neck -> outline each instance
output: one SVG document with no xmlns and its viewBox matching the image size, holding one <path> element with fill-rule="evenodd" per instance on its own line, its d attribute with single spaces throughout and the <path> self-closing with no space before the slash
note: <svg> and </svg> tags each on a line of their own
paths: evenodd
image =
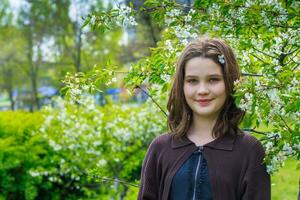
<svg viewBox="0 0 300 200">
<path fill-rule="evenodd" d="M 213 138 L 212 131 L 217 119 L 217 117 L 205 117 L 194 115 L 193 117 L 193 121 L 190 128 L 189 133 L 189 134 L 199 138 Z"/>
</svg>

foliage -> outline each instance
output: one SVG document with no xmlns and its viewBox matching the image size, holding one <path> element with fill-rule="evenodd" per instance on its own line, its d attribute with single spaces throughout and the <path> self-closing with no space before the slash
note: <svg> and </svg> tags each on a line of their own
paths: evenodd
<svg viewBox="0 0 300 200">
<path fill-rule="evenodd" d="M 157 24 L 164 28 L 161 41 L 157 42 L 157 47 L 151 49 L 151 55 L 131 64 L 131 68 L 125 78 L 126 85 L 133 88 L 145 83 L 149 84 L 150 94 L 155 98 L 159 98 L 156 94 L 159 89 L 158 94 L 169 92 L 171 78 L 174 73 L 176 60 L 182 49 L 190 40 L 200 36 L 206 35 L 224 38 L 234 49 L 240 65 L 243 77 L 235 83 L 236 97 L 236 103 L 248 113 L 242 125 L 245 131 L 262 134 L 261 139 L 265 145 L 267 155 L 266 160 L 268 173 L 275 173 L 283 164 L 287 157 L 292 157 L 299 160 L 300 156 L 299 146 L 300 134 L 299 113 L 300 77 L 299 68 L 300 48 L 297 42 L 300 38 L 300 27 L 299 2 L 293 1 L 205 1 L 195 0 L 192 6 L 179 4 L 174 1 L 160 0 L 146 0 L 140 12 L 149 12 Z M 261 126 L 267 127 L 267 131 L 260 131 Z"/>
<path fill-rule="evenodd" d="M 90 198 L 107 199 L 116 198 L 121 195 L 127 200 L 136 199 L 138 190 L 137 186 L 141 163 L 146 149 L 154 135 L 163 131 L 165 123 L 156 118 L 152 121 L 154 113 L 150 109 L 145 107 L 141 109 L 133 105 L 129 106 L 110 105 L 104 108 L 96 108 L 102 113 L 93 117 L 107 118 L 104 124 L 97 120 L 93 126 L 94 130 L 92 135 L 102 140 L 88 140 L 92 145 L 84 145 L 85 139 L 74 141 L 74 145 L 81 144 L 70 150 L 70 139 L 65 136 L 68 131 L 62 129 L 60 118 L 65 114 L 59 114 L 59 105 L 54 109 L 51 120 L 42 118 L 42 113 L 10 112 L 1 112 L 0 118 L 0 199 L 11 199 L 58 199 L 62 197 L 66 199 L 83 199 Z M 295 161 L 288 160 L 285 166 L 272 179 L 272 199 L 280 199 L 282 194 L 279 190 L 289 189 L 284 194 L 292 197 L 297 195 L 297 172 L 295 168 Z M 67 119 L 67 123 L 71 123 L 89 121 L 91 115 L 85 113 L 83 108 L 74 122 Z M 128 128 L 130 137 L 139 137 L 129 140 L 121 135 L 127 132 L 122 130 L 112 136 L 110 130 L 125 125 L 123 128 Z M 52 136 L 61 136 L 56 142 L 46 139 Z M 99 159 L 92 155 L 92 149 L 100 153 Z M 72 119 L 74 114 L 70 109 L 66 116 Z M 72 173 L 65 172 L 67 168 L 71 169 Z M 58 151 L 56 145 L 63 145 Z M 89 129 L 82 134 L 88 135 Z M 146 124 L 145 120 L 150 120 L 150 124 Z M 48 126 L 51 121 L 53 128 Z M 143 135 L 142 140 L 138 135 Z M 89 152 L 84 148 L 90 148 Z M 88 174 L 82 174 L 84 170 Z M 120 121 L 116 118 L 121 116 Z M 133 106 L 134 111 L 130 111 Z M 52 135 L 51 131 L 56 133 Z M 118 184 L 114 183 L 119 180 Z M 82 162 L 78 161 L 82 158 Z"/>
<path fill-rule="evenodd" d="M 12 112 L 2 112 L 0 116 L 0 190 L 1 195 L 9 199 L 16 199 L 23 196 L 24 199 L 33 199 L 37 196 L 39 184 L 43 184 L 44 182 L 42 177 L 34 178 L 29 174 L 29 170 L 34 166 L 45 166 L 49 161 L 44 158 L 47 153 L 47 146 L 45 141 L 41 140 L 41 136 L 33 132 L 41 125 L 42 119 L 40 112 L 33 114 L 20 112 L 16 113 Z M 44 184 L 42 187 L 45 189 L 51 185 Z"/>
<path fill-rule="evenodd" d="M 45 122 L 41 128 L 40 131 L 47 140 L 55 153 L 52 158 L 58 166 L 53 166 L 53 169 L 48 169 L 42 172 L 37 168 L 36 174 L 47 173 L 52 178 L 52 182 L 61 183 L 64 176 L 68 176 L 76 188 L 80 191 L 87 191 L 92 188 L 89 184 L 86 185 L 80 180 L 85 179 L 92 169 L 93 173 L 90 177 L 91 181 L 104 181 L 118 179 L 128 182 L 133 182 L 139 179 L 140 172 L 140 168 L 146 148 L 153 137 L 166 129 L 164 121 L 161 120 L 161 115 L 154 106 L 150 104 L 141 105 L 121 105 L 109 104 L 103 107 L 96 107 L 93 97 L 83 91 L 82 95 L 77 98 L 69 93 L 63 98 L 58 98 L 54 101 L 55 107 L 46 107 L 43 111 L 46 117 Z M 129 189 L 127 185 L 119 184 L 112 185 L 112 188 L 105 185 L 97 184 L 97 190 L 114 198 L 120 191 Z M 96 167 L 98 168 L 95 172 Z"/>
<path fill-rule="evenodd" d="M 6 197 L 33 199 L 44 195 L 51 199 L 63 196 L 68 199 L 83 197 L 97 197 L 101 195 L 113 198 L 119 197 L 121 190 L 125 194 L 129 188 L 127 182 L 135 182 L 139 179 L 141 163 L 146 149 L 153 137 L 166 129 L 159 112 L 153 105 L 145 105 L 141 107 L 136 105 L 108 105 L 104 107 L 95 107 L 93 101 L 89 96 L 85 96 L 86 100 L 80 102 L 85 102 L 90 107 L 86 107 L 80 104 L 59 98 L 55 100 L 56 108 L 48 107 L 43 110 L 44 120 L 40 113 L 32 114 L 28 113 L 8 112 L 2 114 L 0 119 L 1 141 L 1 167 L 0 171 L 1 177 L 0 192 Z M 115 184 L 111 183 L 116 179 L 121 180 L 125 183 Z M 88 177 L 90 171 L 95 171 Z"/>
<path fill-rule="evenodd" d="M 116 9 L 111 9 L 110 12 L 101 11 L 99 12 L 94 12 L 93 14 L 89 14 L 85 19 L 85 23 L 82 25 L 85 26 L 89 24 L 92 24 L 92 28 L 94 29 L 101 30 L 99 31 L 103 33 L 108 30 L 112 30 L 116 28 L 117 27 L 130 25 L 134 26 L 138 24 L 133 16 L 132 8 L 125 6 L 120 6 Z"/>
<path fill-rule="evenodd" d="M 84 193 L 76 190 L 73 187 L 72 179 L 68 177 L 71 173 L 61 177 L 62 182 L 58 183 L 53 181 L 54 177 L 51 176 L 51 174 L 60 170 L 57 163 L 55 154 L 48 142 L 40 133 L 39 129 L 44 121 L 42 113 L 12 112 L 2 112 L 0 118 L 0 188 L 1 198 L 8 199 L 24 199 L 28 200 L 35 199 L 61 199 L 62 197 L 65 199 L 78 199 L 78 197 L 83 196 Z"/>
</svg>

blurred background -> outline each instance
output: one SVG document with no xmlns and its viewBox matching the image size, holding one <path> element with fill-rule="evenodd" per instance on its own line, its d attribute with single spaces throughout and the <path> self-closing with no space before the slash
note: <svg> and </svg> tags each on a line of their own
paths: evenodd
<svg viewBox="0 0 300 200">
<path fill-rule="evenodd" d="M 144 13 L 137 17 L 139 25 L 116 29 L 103 33 L 98 29 L 93 30 L 88 26 L 83 27 L 84 19 L 88 14 L 102 12 L 121 5 L 128 5 L 130 0 L 40 0 L 36 1 L 28 0 L 1 0 L 0 11 L 0 110 L 16 110 L 20 109 L 30 111 L 38 110 L 44 105 L 50 103 L 50 99 L 54 96 L 59 95 L 59 90 L 63 87 L 62 80 L 67 72 L 88 72 L 94 65 L 103 66 L 108 64 L 117 66 L 126 71 L 131 63 L 149 54 L 149 47 L 154 47 L 160 36 L 160 29 L 151 22 L 151 17 Z M 129 97 L 121 82 L 117 81 L 109 88 L 102 86 L 104 92 L 95 96 L 99 104 L 103 104 L 104 95 L 109 96 L 114 102 L 137 101 L 142 102 L 147 98 L 142 92 L 138 91 L 134 95 Z M 143 0 L 135 1 L 133 6 L 136 10 L 142 5 Z M 192 1 L 178 1 L 178 2 L 188 3 Z"/>
</svg>

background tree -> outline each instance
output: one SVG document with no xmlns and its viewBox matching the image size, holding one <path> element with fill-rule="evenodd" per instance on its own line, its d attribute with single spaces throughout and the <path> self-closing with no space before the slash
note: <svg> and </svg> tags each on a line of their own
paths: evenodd
<svg viewBox="0 0 300 200">
<path fill-rule="evenodd" d="M 51 17 L 51 13 L 55 7 L 51 5 L 49 1 L 44 0 L 42 1 L 25 1 L 22 6 L 20 13 L 19 21 L 19 25 L 24 33 L 24 37 L 26 40 L 26 51 L 27 63 L 24 64 L 23 69 L 30 79 L 32 96 L 32 104 L 30 110 L 39 109 L 40 105 L 39 103 L 38 86 L 39 71 L 43 67 L 42 63 L 44 54 L 43 43 L 49 39 L 49 35 L 52 31 L 51 30 L 51 23 L 52 19 Z"/>
<path fill-rule="evenodd" d="M 15 102 L 15 98 L 17 87 L 21 87 L 21 83 L 24 81 L 23 74 L 19 72 L 21 68 L 21 64 L 24 60 L 24 55 L 21 53 L 25 50 L 23 48 L 24 40 L 22 39 L 20 29 L 13 24 L 13 15 L 8 2 L 4 1 L 1 5 L 0 11 L 1 15 L 0 30 L 0 44 L 1 48 L 0 59 L 0 67 L 1 75 L 0 83 L 1 87 L 8 95 L 10 102 L 10 107 L 13 111 L 16 107 Z"/>
</svg>

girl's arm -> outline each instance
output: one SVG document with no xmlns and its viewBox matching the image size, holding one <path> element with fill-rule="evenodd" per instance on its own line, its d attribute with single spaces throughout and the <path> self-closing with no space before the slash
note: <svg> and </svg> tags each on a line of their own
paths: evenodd
<svg viewBox="0 0 300 200">
<path fill-rule="evenodd" d="M 141 175 L 140 188 L 138 196 L 138 200 L 158 200 L 158 188 L 159 184 L 157 178 L 157 165 L 155 147 L 155 141 L 151 143 L 149 147 L 142 166 Z"/>
<path fill-rule="evenodd" d="M 256 141 L 253 146 L 250 150 L 249 165 L 250 165 L 246 172 L 245 177 L 243 183 L 245 187 L 245 192 L 244 192 L 242 200 L 270 200 L 271 198 L 271 190 L 270 175 L 267 173 L 266 168 L 263 162 L 265 156 L 265 152 L 263 147 L 260 142 L 261 141 Z"/>
</svg>

